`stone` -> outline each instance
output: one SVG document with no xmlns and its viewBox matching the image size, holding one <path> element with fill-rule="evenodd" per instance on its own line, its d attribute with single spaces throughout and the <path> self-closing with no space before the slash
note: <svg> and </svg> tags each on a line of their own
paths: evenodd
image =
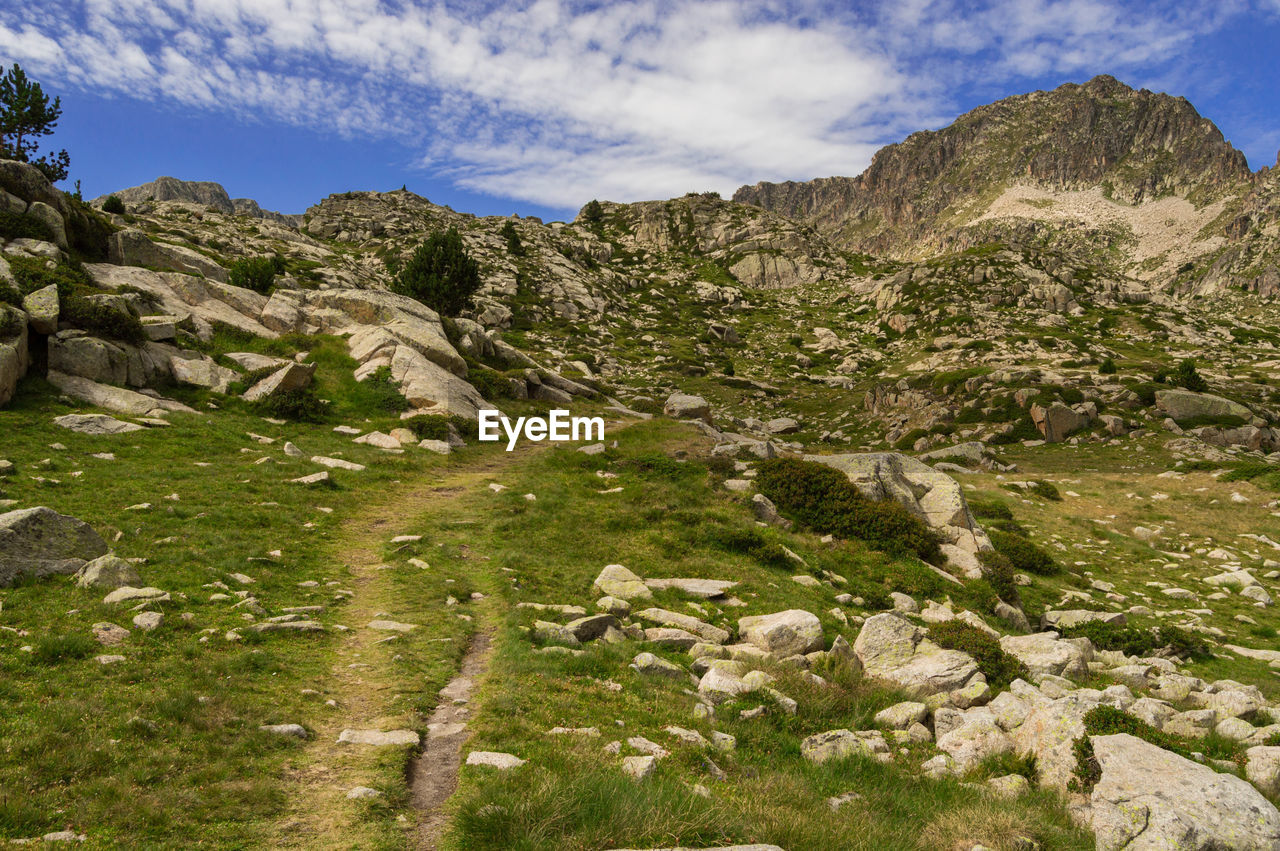
<svg viewBox="0 0 1280 851">
<path fill-rule="evenodd" d="M 346 794 L 347 800 L 365 800 L 376 799 L 382 797 L 382 793 L 375 789 L 369 787 L 357 786 L 349 790 Z"/>
<path fill-rule="evenodd" d="M 642 579 L 621 565 L 607 565 L 600 572 L 593 584 L 593 588 L 602 594 L 629 601 L 638 599 L 647 600 L 652 598 L 652 592 Z"/>
<path fill-rule="evenodd" d="M 1064 790 L 1073 777 L 1077 761 L 1073 748 L 1075 742 L 1085 734 L 1083 719 L 1086 713 L 1099 704 L 1097 697 L 1074 691 L 1056 700 L 1046 700 L 1024 683 L 1035 697 L 1024 722 L 1011 732 L 1016 752 L 1035 755 L 1040 786 Z"/>
<path fill-rule="evenodd" d="M 644 630 L 644 640 L 649 643 L 658 645 L 663 648 L 683 650 L 688 650 L 701 641 L 699 637 L 682 629 L 665 627 L 649 628 Z"/>
<path fill-rule="evenodd" d="M 467 755 L 466 765 L 473 766 L 485 766 L 504 771 L 516 768 L 525 765 L 527 761 L 509 753 L 499 752 L 472 751 Z"/>
<path fill-rule="evenodd" d="M 330 473 L 327 471 L 321 471 L 316 473 L 288 480 L 292 483 L 308 485 L 324 483 L 330 481 Z"/>
<path fill-rule="evenodd" d="M 697 635 L 707 641 L 716 644 L 724 644 L 728 639 L 730 635 L 728 631 L 701 621 L 691 616 L 658 608 L 649 608 L 633 613 L 633 617 L 660 625 L 679 628 Z"/>
<path fill-rule="evenodd" d="M 125 586 L 141 586 L 142 580 L 135 566 L 131 563 L 108 553 L 88 562 L 75 574 L 75 580 L 78 587 L 88 589 L 112 590 Z"/>
<path fill-rule="evenodd" d="M 1156 410 L 1179 423 L 1199 417 L 1215 418 L 1226 417 L 1239 417 L 1247 422 L 1253 418 L 1253 412 L 1243 405 L 1221 397 L 1205 393 L 1198 393 L 1181 389 L 1158 390 L 1155 395 Z"/>
<path fill-rule="evenodd" d="M 332 469 L 340 469 L 355 472 L 360 472 L 366 469 L 365 465 L 360 464 L 341 459 L 324 456 L 311 456 L 311 462 Z"/>
<path fill-rule="evenodd" d="M 1245 772 L 1247 779 L 1265 794 L 1273 796 L 1280 792 L 1280 747 L 1272 746 L 1254 746 L 1247 750 Z"/>
<path fill-rule="evenodd" d="M 598 599 L 595 604 L 597 608 L 614 616 L 620 618 L 627 617 L 631 611 L 631 604 L 625 600 L 619 598 L 606 595 Z"/>
<path fill-rule="evenodd" d="M 239 378 L 237 373 L 218 364 L 209 358 L 187 358 L 175 355 L 169 358 L 170 370 L 175 381 L 189 385 L 207 388 L 221 394 L 227 393 L 231 383 Z"/>
<path fill-rule="evenodd" d="M 1051 629 L 1058 630 L 1065 629 L 1096 621 L 1109 624 L 1122 625 L 1126 624 L 1127 618 L 1125 613 L 1084 610 L 1055 610 L 1044 612 L 1041 619 L 1041 629 Z"/>
<path fill-rule="evenodd" d="M 84 377 L 61 372 L 51 366 L 46 376 L 48 381 L 66 395 L 80 402 L 131 416 L 164 418 L 169 412 L 198 413 L 193 409 L 175 401 L 153 397 L 124 388 L 98 382 Z"/>
<path fill-rule="evenodd" d="M 64 251 L 68 250 L 69 246 L 64 218 L 57 207 L 37 200 L 31 201 L 26 211 L 26 215 L 36 219 L 44 224 L 49 230 L 53 237 L 53 242 L 56 246 Z"/>
<path fill-rule="evenodd" d="M 58 330 L 58 322 L 60 311 L 60 304 L 56 285 L 50 285 L 32 292 L 23 298 L 22 307 L 27 314 L 31 328 L 39 334 L 52 335 Z"/>
<path fill-rule="evenodd" d="M 846 729 L 838 729 L 812 735 L 801 741 L 801 754 L 807 760 L 816 764 L 821 764 L 834 759 L 842 759 L 856 755 L 870 757 L 889 753 L 889 747 L 880 731 L 850 731 Z"/>
<path fill-rule="evenodd" d="M 814 614 L 801 610 L 788 610 L 772 614 L 741 618 L 738 623 L 739 633 L 742 640 L 780 658 L 824 649 L 824 640 L 821 622 Z"/>
<path fill-rule="evenodd" d="M 0 514 L 0 587 L 6 587 L 22 576 L 73 575 L 89 561 L 107 553 L 107 543 L 87 524 L 71 516 L 60 514 L 47 507 L 39 506 Z"/>
<path fill-rule="evenodd" d="M 1247 782 L 1230 774 L 1219 773 L 1128 734 L 1090 737 L 1101 776 L 1090 796 L 1092 825 L 1099 851 L 1158 849 L 1229 849 L 1243 851 L 1280 848 L 1280 811 Z"/>
<path fill-rule="evenodd" d="M 287 724 L 260 725 L 259 729 L 265 732 L 282 737 L 304 740 L 308 739 L 309 735 L 303 726 L 295 723 Z"/>
<path fill-rule="evenodd" d="M 914 697 L 921 698 L 934 694 L 953 691 L 964 686 L 978 671 L 976 662 L 965 653 L 941 648 L 926 638 L 925 631 L 896 613 L 882 613 L 869 618 L 864 624 L 854 644 L 854 651 L 868 676 L 896 685 Z"/>
<path fill-rule="evenodd" d="M 398 622 L 390 620 L 376 619 L 371 621 L 367 624 L 367 628 L 377 631 L 381 631 L 403 633 L 411 632 L 416 629 L 418 625 Z"/>
<path fill-rule="evenodd" d="M 397 730 L 387 731 L 373 730 L 345 729 L 340 732 L 338 744 L 355 744 L 379 747 L 386 746 L 406 746 L 417 747 L 421 744 L 419 734 L 410 730 Z"/>
<path fill-rule="evenodd" d="M 646 586 L 654 590 L 665 590 L 674 588 L 688 595 L 705 599 L 712 599 L 723 597 L 729 589 L 736 587 L 738 583 L 734 581 L 685 578 L 652 578 L 643 580 Z"/>
<path fill-rule="evenodd" d="M 742 668 L 740 663 L 717 661 L 704 673 L 698 684 L 699 694 L 713 706 L 733 699 L 740 695 L 754 692 L 757 688 L 740 676 Z"/>
<path fill-rule="evenodd" d="M 144 426 L 119 420 L 104 414 L 73 414 L 54 417 L 54 424 L 78 433 L 93 435 L 111 435 L 144 430 Z"/>
<path fill-rule="evenodd" d="M 397 450 L 401 448 L 400 441 L 388 434 L 385 434 L 379 431 L 373 431 L 356 438 L 353 442 L 358 444 L 374 446 L 374 447 L 385 450 Z"/>
<path fill-rule="evenodd" d="M 995 796 L 1008 799 L 1016 798 L 1030 791 L 1030 784 L 1026 777 L 1016 774 L 1012 774 L 988 779 L 986 785 Z"/>
<path fill-rule="evenodd" d="M 103 604 L 117 604 L 143 601 L 156 602 L 162 602 L 170 599 L 170 595 L 161 589 L 153 587 L 142 587 L 122 586 L 110 592 L 103 600 Z"/>
<path fill-rule="evenodd" d="M 602 637 L 609 628 L 619 629 L 621 625 L 617 618 L 609 614 L 597 614 L 578 618 L 565 625 L 565 629 L 579 642 L 591 641 Z"/>
<path fill-rule="evenodd" d="M 1088 427 L 1090 420 L 1089 416 L 1078 412 L 1058 401 L 1046 408 L 1034 403 L 1029 410 L 1034 424 L 1048 443 L 1062 442 L 1071 434 Z"/>
<path fill-rule="evenodd" d="M 142 612 L 135 616 L 132 621 L 135 627 L 144 631 L 151 631 L 157 629 L 163 622 L 164 617 L 162 613 L 156 612 L 149 611 Z"/>
<path fill-rule="evenodd" d="M 982 574 L 975 555 L 993 549 L 989 539 L 969 510 L 962 488 L 954 479 L 918 460 L 896 453 L 866 453 L 839 455 L 805 455 L 804 460 L 822 463 L 840 470 L 869 498 L 878 500 L 889 499 L 896 500 L 940 535 L 944 546 L 956 547 L 956 561 L 963 552 L 972 558 L 964 559 L 966 574 L 975 572 L 974 579 Z"/>
<path fill-rule="evenodd" d="M 687 675 L 683 669 L 651 653 L 643 652 L 634 657 L 630 667 L 638 673 L 645 675 L 650 675 L 676 679 L 684 679 Z"/>
<path fill-rule="evenodd" d="M 108 622 L 94 623 L 91 629 L 91 634 L 96 641 L 105 646 L 115 646 L 123 642 L 130 634 L 129 630 Z"/>
<path fill-rule="evenodd" d="M 303 389 L 310 385 L 316 369 L 316 364 L 301 364 L 289 361 L 285 366 L 255 384 L 242 395 L 246 401 L 256 401 L 278 393 Z"/>
<path fill-rule="evenodd" d="M 899 703 L 880 711 L 873 717 L 876 724 L 895 730 L 906 730 L 913 724 L 923 722 L 928 716 L 928 707 L 925 703 L 907 701 Z"/>
<path fill-rule="evenodd" d="M 142 267 L 164 272 L 175 272 L 204 278 L 224 284 L 229 280 L 227 270 L 198 251 L 178 245 L 154 242 L 141 231 L 134 229 L 125 229 L 111 234 L 108 238 L 108 251 L 111 262 L 119 266 Z"/>
<path fill-rule="evenodd" d="M 670 396 L 664 404 L 663 413 L 667 416 L 677 419 L 698 419 L 711 425 L 712 421 L 710 406 L 704 398 L 694 395 L 675 393 Z"/>
<path fill-rule="evenodd" d="M 646 755 L 642 756 L 632 756 L 624 757 L 622 761 L 622 771 L 634 780 L 639 781 L 645 780 L 655 772 L 657 760 L 654 756 Z"/>
<path fill-rule="evenodd" d="M 993 714 L 966 715 L 964 723 L 943 735 L 939 735 L 936 742 L 938 749 L 950 755 L 957 770 L 963 772 L 975 767 L 989 757 L 1011 752 L 1013 748 L 1013 741 L 996 723 Z"/>
<path fill-rule="evenodd" d="M 444 455 L 450 454 L 452 448 L 448 442 L 442 440 L 424 439 L 417 443 L 419 448 L 439 454 Z"/>
<path fill-rule="evenodd" d="M 1000 639 L 1001 648 L 1022 662 L 1034 676 L 1085 677 L 1088 673 L 1088 659 L 1078 644 L 1060 639 L 1055 632 L 1043 632 L 1024 636 L 1005 636 Z"/>
</svg>

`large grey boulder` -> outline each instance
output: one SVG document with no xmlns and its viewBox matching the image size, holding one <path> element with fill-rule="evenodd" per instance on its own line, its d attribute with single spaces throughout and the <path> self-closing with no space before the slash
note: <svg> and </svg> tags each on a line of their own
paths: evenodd
<svg viewBox="0 0 1280 851">
<path fill-rule="evenodd" d="M 60 308 L 60 304 L 56 285 L 51 285 L 27 294 L 23 299 L 23 308 L 26 312 L 32 329 L 41 334 L 50 335 L 57 331 Z"/>
<path fill-rule="evenodd" d="M 145 267 L 161 271 L 177 272 L 205 278 L 224 283 L 228 280 L 227 270 L 214 261 L 194 250 L 183 246 L 154 242 L 139 230 L 126 229 L 111 234 L 109 238 L 109 257 L 112 263 L 122 266 Z"/>
<path fill-rule="evenodd" d="M 823 631 L 819 619 L 811 613 L 803 610 L 788 610 L 772 614 L 740 618 L 738 623 L 740 639 L 780 658 L 807 653 L 824 649 Z"/>
<path fill-rule="evenodd" d="M 1252 411 L 1243 405 L 1215 395 L 1178 389 L 1156 391 L 1156 410 L 1179 423 L 1198 417 L 1238 417 L 1247 422 L 1254 416 Z"/>
<path fill-rule="evenodd" d="M 47 380 L 65 394 L 76 400 L 120 413 L 133 416 L 163 417 L 170 412 L 197 413 L 194 409 L 172 400 L 151 397 L 127 389 L 100 383 L 78 376 L 70 375 L 50 369 L 47 375 Z"/>
<path fill-rule="evenodd" d="M 302 364 L 291 362 L 264 378 L 245 391 L 243 398 L 247 401 L 256 401 L 278 393 L 303 389 L 309 386 L 316 370 L 316 364 Z"/>
<path fill-rule="evenodd" d="M 75 574 L 89 560 L 107 554 L 107 543 L 87 524 L 73 517 L 60 514 L 47 507 L 41 506 L 0 514 L 0 587 L 7 587 L 20 577 Z"/>
<path fill-rule="evenodd" d="M 53 186 L 46 176 L 36 167 L 28 163 L 11 160 L 0 160 L 0 189 L 28 203 L 40 202 L 54 209 L 61 215 L 65 216 L 68 211 L 66 200 L 61 192 Z"/>
<path fill-rule="evenodd" d="M 698 419 L 710 424 L 712 421 L 710 407 L 706 400 L 700 396 L 678 393 L 674 393 L 666 400 L 663 410 L 664 414 L 676 419 Z"/>
<path fill-rule="evenodd" d="M 1002 649 L 1022 662 L 1036 678 L 1048 675 L 1072 678 L 1082 678 L 1088 674 L 1088 663 L 1092 657 L 1077 642 L 1062 640 L 1054 631 L 1018 636 L 1011 635 L 1001 637 L 999 641 Z"/>
<path fill-rule="evenodd" d="M 925 631 L 896 613 L 882 613 L 869 618 L 862 627 L 853 648 L 867 675 L 897 686 L 917 698 L 961 688 L 979 672 L 974 658 L 962 652 L 944 649 L 927 639 Z"/>
<path fill-rule="evenodd" d="M 216 392 L 226 394 L 231 383 L 239 377 L 237 373 L 218 364 L 208 357 L 184 357 L 175 355 L 170 357 L 169 362 L 173 377 L 177 382 L 208 388 Z"/>
<path fill-rule="evenodd" d="M 1077 609 L 1075 610 L 1053 610 L 1044 612 L 1041 618 L 1041 628 L 1046 629 L 1062 629 L 1074 627 L 1086 623 L 1097 621 L 1108 624 L 1123 625 L 1127 622 L 1127 616 L 1123 613 Z"/>
<path fill-rule="evenodd" d="M 59 248 L 65 251 L 69 249 L 65 221 L 62 214 L 52 206 L 41 201 L 31 201 L 25 214 L 39 221 L 48 229 L 53 238 L 53 243 Z"/>
<path fill-rule="evenodd" d="M 7 404 L 13 397 L 19 381 L 25 376 L 30 363 L 28 344 L 28 324 L 24 313 L 5 304 L 0 304 L 0 334 L 6 326 L 12 326 L 17 332 L 10 337 L 0 337 L 0 406 Z"/>
<path fill-rule="evenodd" d="M 1128 734 L 1090 737 L 1094 753 L 1102 774 L 1091 794 L 1091 818 L 1098 851 L 1167 851 L 1172 848 L 1193 851 L 1272 851 L 1280 847 L 1280 812 L 1248 782 L 1191 761 Z"/>
<path fill-rule="evenodd" d="M 896 453 L 861 453 L 838 455 L 805 455 L 804 460 L 822 463 L 840 470 L 869 498 L 879 500 L 893 499 L 900 503 L 943 537 L 945 553 L 972 579 L 982 575 L 976 554 L 993 549 L 991 542 L 970 511 L 960 485 L 952 478 L 915 459 Z"/>
<path fill-rule="evenodd" d="M 1039 782 L 1043 786 L 1065 791 L 1074 774 L 1077 762 L 1073 744 L 1085 734 L 1083 720 L 1086 713 L 1101 703 L 1101 692 L 1083 689 L 1071 692 L 1056 700 L 1037 697 L 1032 700 L 1030 709 L 1023 723 L 1011 731 L 1017 753 L 1035 755 Z"/>
<path fill-rule="evenodd" d="M 72 414 L 57 417 L 53 419 L 54 424 L 82 434 L 97 435 L 109 435 L 144 430 L 143 426 L 133 423 L 125 422 L 103 414 Z"/>
<path fill-rule="evenodd" d="M 627 601 L 652 599 L 653 593 L 641 578 L 624 566 L 615 564 L 605 566 L 594 581 L 593 588 L 602 594 Z"/>
<path fill-rule="evenodd" d="M 123 587 L 142 587 L 142 579 L 134 565 L 116 556 L 109 554 L 94 559 L 86 564 L 75 574 L 77 587 L 89 589 L 113 590 Z"/>
<path fill-rule="evenodd" d="M 99 286 L 112 291 L 127 287 L 144 291 L 162 314 L 183 318 L 192 317 L 208 323 L 223 323 L 259 337 L 276 338 L 278 334 L 257 320 L 267 302 L 267 297 L 247 289 L 217 282 L 211 279 L 175 272 L 159 272 L 141 268 L 108 264 L 85 264 L 85 268 Z"/>
<path fill-rule="evenodd" d="M 1062 442 L 1071 434 L 1088 427 L 1091 419 L 1085 414 L 1076 411 L 1060 403 L 1055 403 L 1046 408 L 1036 404 L 1031 405 L 1030 412 L 1033 422 L 1048 443 Z"/>
</svg>

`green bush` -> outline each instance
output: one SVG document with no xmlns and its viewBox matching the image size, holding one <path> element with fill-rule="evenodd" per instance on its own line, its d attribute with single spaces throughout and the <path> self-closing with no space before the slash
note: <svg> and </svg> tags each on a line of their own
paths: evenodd
<svg viewBox="0 0 1280 851">
<path fill-rule="evenodd" d="M 977 519 L 1000 520 L 1014 520 L 1011 509 L 1004 503 L 995 499 L 980 498 L 974 497 L 967 500 L 971 512 Z"/>
<path fill-rule="evenodd" d="M 1002 649 L 997 639 L 968 623 L 957 619 L 929 626 L 928 637 L 941 647 L 966 653 L 974 658 L 992 690 L 996 691 L 1007 688 L 1012 681 L 1019 678 L 1030 679 L 1030 673 L 1023 663 Z"/>
<path fill-rule="evenodd" d="M 1212 658 L 1212 651 L 1209 645 L 1201 638 L 1180 628 L 1172 626 L 1158 626 L 1153 629 L 1142 629 L 1125 625 L 1092 621 L 1059 630 L 1065 638 L 1085 637 L 1099 650 L 1117 650 L 1131 656 L 1177 656 L 1188 661 L 1205 661 Z"/>
<path fill-rule="evenodd" d="M 362 383 L 365 393 L 373 407 L 379 412 L 397 414 L 409 409 L 410 404 L 400 392 L 398 385 L 394 382 L 389 365 L 376 368 Z"/>
<path fill-rule="evenodd" d="M 726 551 L 748 555 L 765 565 L 781 568 L 793 567 L 797 564 L 784 550 L 780 544 L 767 538 L 759 529 L 746 529 L 715 527 L 707 535 L 709 542 Z"/>
<path fill-rule="evenodd" d="M 506 221 L 499 231 L 499 235 L 503 237 L 506 242 L 508 253 L 515 257 L 523 256 L 525 252 L 524 247 L 517 230 L 511 221 Z"/>
<path fill-rule="evenodd" d="M 102 205 L 103 212 L 114 214 L 122 215 L 126 213 L 126 208 L 123 201 L 116 195 L 112 194 L 105 199 Z"/>
<path fill-rule="evenodd" d="M 436 440 L 447 441 L 449 437 L 449 425 L 454 419 L 445 415 L 420 415 L 403 420 L 400 425 L 411 430 L 419 440 Z"/>
<path fill-rule="evenodd" d="M 706 467 L 696 463 L 679 460 L 659 452 L 652 452 L 638 455 L 623 461 L 620 465 L 637 473 L 643 478 L 654 479 L 680 480 L 688 477 L 706 475 Z"/>
<path fill-rule="evenodd" d="M 1016 606 L 1021 606 L 1021 599 L 1018 587 L 1014 581 L 1014 567 L 1008 557 L 998 552 L 986 552 L 979 555 L 986 579 L 998 597 L 1006 603 Z"/>
<path fill-rule="evenodd" d="M 283 260 L 278 256 L 257 256 L 237 259 L 228 268 L 228 277 L 230 285 L 246 288 L 265 295 L 270 292 L 277 274 L 283 272 Z"/>
<path fill-rule="evenodd" d="M 470 257 L 456 228 L 451 228 L 447 231 L 433 233 L 415 251 L 411 258 L 399 271 L 392 283 L 391 289 L 395 292 L 414 298 L 444 316 L 457 316 L 470 305 L 473 296 L 481 286 L 479 265 Z"/>
<path fill-rule="evenodd" d="M 0 211 L 0 237 L 7 240 L 23 238 L 52 242 L 54 238 L 53 233 L 44 222 L 29 215 L 14 213 L 7 211 Z"/>
<path fill-rule="evenodd" d="M 299 422 L 322 423 L 327 413 L 327 403 L 319 397 L 314 387 L 309 386 L 304 388 L 277 392 L 262 398 L 254 403 L 255 410 L 265 416 Z"/>
<path fill-rule="evenodd" d="M 773 501 L 780 512 L 820 532 L 864 541 L 874 548 L 892 553 L 913 554 L 927 561 L 938 561 L 942 558 L 939 539 L 927 526 L 896 501 L 876 501 L 866 498 L 843 473 L 822 463 L 779 458 L 761 462 L 756 482 L 760 492 Z"/>
<path fill-rule="evenodd" d="M 1044 481 L 1036 480 L 1031 483 L 1031 487 L 1028 489 L 1029 493 L 1050 501 L 1058 502 L 1062 502 L 1062 497 L 1057 488 L 1052 484 Z"/>
<path fill-rule="evenodd" d="M 1205 392 L 1209 389 L 1206 381 L 1199 374 L 1195 365 L 1194 359 L 1188 358 L 1181 361 L 1173 377 L 1174 383 L 1188 390 L 1196 392 Z"/>
<path fill-rule="evenodd" d="M 31 658 L 33 662 L 44 665 L 54 665 L 63 661 L 83 659 L 93 655 L 100 646 L 90 636 L 75 633 L 66 635 L 44 635 L 35 642 Z"/>
<path fill-rule="evenodd" d="M 74 294 L 61 298 L 59 318 L 75 327 L 106 337 L 138 345 L 145 343 L 147 338 L 140 319 L 134 313 L 98 299 Z"/>
<path fill-rule="evenodd" d="M 51 270 L 46 268 L 44 260 L 35 258 L 14 256 L 7 258 L 15 282 L 20 293 L 25 295 L 50 285 L 56 285 L 60 299 L 66 299 L 82 289 L 97 289 L 92 279 L 82 267 L 76 262 L 60 264 Z"/>
<path fill-rule="evenodd" d="M 1114 359 L 1110 357 L 1106 357 L 1101 362 L 1098 370 L 1099 374 L 1108 375 L 1113 375 L 1117 373 L 1118 369 Z"/>
<path fill-rule="evenodd" d="M 1060 571 L 1060 567 L 1049 554 L 1024 536 L 989 528 L 987 532 L 996 551 L 1008 559 L 1014 570 L 1043 575 L 1051 575 Z"/>
<path fill-rule="evenodd" d="M 484 366 L 472 365 L 468 372 L 467 380 L 485 400 L 493 401 L 512 398 L 512 392 L 510 384 L 506 377 L 494 370 Z"/>
</svg>

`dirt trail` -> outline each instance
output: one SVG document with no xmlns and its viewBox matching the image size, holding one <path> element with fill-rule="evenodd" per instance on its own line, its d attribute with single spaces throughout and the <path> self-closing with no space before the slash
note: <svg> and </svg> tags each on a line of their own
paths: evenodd
<svg viewBox="0 0 1280 851">
<path fill-rule="evenodd" d="M 465 725 L 470 715 L 469 699 L 476 683 L 488 666 L 489 635 L 481 631 L 475 635 L 464 659 L 459 673 L 440 693 L 441 701 L 428 723 L 428 736 L 424 748 L 412 767 L 411 778 L 413 803 L 421 816 L 418 847 L 424 851 L 435 851 L 440 836 L 448 820 L 442 806 L 457 787 L 462 747 L 469 735 Z"/>
<path fill-rule="evenodd" d="M 271 840 L 272 847 L 347 848 L 359 846 L 346 796 L 349 789 L 367 784 L 375 749 L 354 748 L 336 743 L 344 728 L 389 729 L 406 726 L 403 709 L 392 705 L 395 697 L 408 687 L 392 673 L 391 657 L 397 652 L 395 641 L 387 642 L 388 634 L 363 628 L 381 612 L 396 612 L 394 588 L 380 557 L 389 539 L 410 529 L 422 516 L 441 512 L 458 495 L 484 487 L 485 483 L 529 458 L 530 451 L 485 456 L 463 466 L 443 469 L 443 478 L 408 483 L 346 523 L 332 558 L 346 568 L 343 586 L 354 594 L 340 609 L 340 622 L 352 628 L 341 634 L 330 673 L 320 691 L 337 702 L 334 712 L 314 714 L 311 724 L 314 732 L 305 754 L 289 777 L 292 806 Z M 415 787 L 415 801 L 422 801 L 424 832 L 432 844 L 445 826 L 438 807 L 456 787 L 458 750 L 467 733 L 426 739 L 425 764 L 414 772 L 422 791 Z M 479 677 L 489 640 L 480 622 L 463 663 L 463 673 L 440 693 L 447 705 L 438 708 L 432 723 L 460 723 L 444 719 L 466 717 L 453 702 L 452 690 Z"/>
</svg>

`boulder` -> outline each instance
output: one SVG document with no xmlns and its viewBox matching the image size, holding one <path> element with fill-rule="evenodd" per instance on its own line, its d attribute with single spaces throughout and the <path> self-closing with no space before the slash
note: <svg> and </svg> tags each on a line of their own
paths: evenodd
<svg viewBox="0 0 1280 851">
<path fill-rule="evenodd" d="M 856 755 L 868 757 L 889 753 L 889 748 L 881 731 L 852 731 L 845 729 L 838 729 L 812 735 L 801 741 L 801 753 L 806 760 L 817 764 L 821 764 L 833 759 L 842 759 Z"/>
<path fill-rule="evenodd" d="M 1046 408 L 1036 404 L 1031 405 L 1030 413 L 1033 421 L 1037 428 L 1049 443 L 1061 442 L 1069 435 L 1088 427 L 1091 419 L 1086 415 L 1078 412 L 1060 403 L 1055 403 Z"/>
<path fill-rule="evenodd" d="M 228 271 L 214 261 L 199 252 L 184 246 L 154 242 L 141 231 L 134 229 L 125 229 L 111 234 L 108 239 L 109 261 L 117 266 L 141 267 L 168 272 L 176 272 L 226 283 L 228 279 Z"/>
<path fill-rule="evenodd" d="M 1098 621 L 1109 624 L 1124 625 L 1127 621 L 1125 613 L 1084 610 L 1054 610 L 1047 611 L 1041 616 L 1041 629 L 1064 629 L 1090 622 Z"/>
<path fill-rule="evenodd" d="M 658 608 L 649 608 L 633 613 L 632 617 L 663 626 L 678 628 L 692 633 L 713 644 L 724 644 L 731 634 L 725 630 L 706 623 L 691 616 Z"/>
<path fill-rule="evenodd" d="M 109 435 L 144 430 L 144 426 L 119 420 L 103 414 L 73 414 L 55 417 L 53 421 L 55 425 L 83 434 L 96 435 Z"/>
<path fill-rule="evenodd" d="M 959 651 L 943 649 L 927 639 L 925 631 L 896 613 L 882 613 L 869 618 L 864 624 L 854 644 L 854 651 L 868 676 L 891 683 L 916 698 L 961 689 L 979 670 L 973 658 Z"/>
<path fill-rule="evenodd" d="M 87 524 L 73 517 L 61 514 L 42 506 L 0 514 L 0 587 L 7 587 L 20 577 L 75 573 L 90 560 L 106 554 L 108 550 L 106 542 Z"/>
<path fill-rule="evenodd" d="M 226 394 L 232 381 L 238 379 L 238 374 L 206 357 L 192 358 L 172 356 L 169 361 L 173 377 L 177 382 L 208 388 L 218 393 Z"/>
<path fill-rule="evenodd" d="M 75 580 L 78 587 L 88 589 L 111 590 L 126 586 L 140 587 L 143 581 L 134 565 L 109 553 L 96 558 L 84 565 L 75 575 Z"/>
<path fill-rule="evenodd" d="M 1228 417 L 1237 417 L 1247 422 L 1254 416 L 1252 411 L 1243 405 L 1215 395 L 1178 389 L 1156 391 L 1155 398 L 1157 411 L 1179 423 L 1199 417 L 1217 418 Z"/>
<path fill-rule="evenodd" d="M 869 498 L 878 500 L 893 499 L 897 501 L 941 535 L 943 542 L 971 555 L 992 550 L 992 544 L 970 511 L 960 485 L 949 476 L 915 459 L 896 453 L 862 453 L 839 455 L 806 455 L 804 460 L 822 463 L 840 470 Z"/>
<path fill-rule="evenodd" d="M 123 388 L 97 382 L 78 376 L 70 375 L 51 369 L 47 374 L 47 380 L 65 394 L 72 398 L 92 405 L 132 416 L 163 417 L 170 411 L 178 411 L 186 413 L 197 413 L 192 408 L 174 401 L 152 397 Z"/>
<path fill-rule="evenodd" d="M 1013 742 L 1005 732 L 996 722 L 994 715 L 984 709 L 965 714 L 964 722 L 937 738 L 937 748 L 950 755 L 957 770 L 963 772 L 975 767 L 987 758 L 1011 752 L 1013 748 Z"/>
<path fill-rule="evenodd" d="M 46 335 L 51 335 L 57 331 L 60 311 L 60 304 L 56 285 L 50 285 L 30 293 L 24 297 L 22 307 L 27 314 L 32 329 L 38 333 Z"/>
<path fill-rule="evenodd" d="M 316 369 L 316 365 L 291 362 L 255 384 L 242 395 L 246 401 L 256 401 L 278 393 L 304 389 L 310 385 Z"/>
<path fill-rule="evenodd" d="M 803 610 L 790 610 L 772 614 L 740 618 L 738 624 L 740 639 L 780 658 L 824 650 L 824 639 L 821 623 L 815 615 Z"/>
<path fill-rule="evenodd" d="M 28 325 L 23 312 L 0 302 L 0 330 L 10 324 L 18 330 L 15 335 L 8 337 L 0 337 L 0 406 L 7 404 L 13 397 L 19 381 L 25 377 L 30 364 L 30 358 L 28 344 Z"/>
<path fill-rule="evenodd" d="M 39 202 L 49 206 L 63 216 L 68 212 L 67 203 L 61 192 L 53 186 L 44 173 L 29 163 L 12 160 L 0 160 L 0 189 L 28 203 Z"/>
<path fill-rule="evenodd" d="M 1077 762 L 1074 746 L 1076 741 L 1085 735 L 1083 720 L 1085 714 L 1100 703 L 1100 692 L 1088 693 L 1084 690 L 1071 692 L 1056 700 L 1048 700 L 1036 694 L 1024 722 L 1011 731 L 1017 753 L 1035 755 L 1039 784 L 1064 791 L 1073 777 Z"/>
<path fill-rule="evenodd" d="M 1000 639 L 1001 648 L 1024 664 L 1034 676 L 1041 677 L 1048 675 L 1072 678 L 1082 678 L 1088 674 L 1088 658 L 1079 645 L 1073 642 L 1061 640 L 1057 634 L 1051 631 L 1021 636 L 1005 636 Z"/>
<path fill-rule="evenodd" d="M 1092 825 L 1099 851 L 1189 849 L 1247 851 L 1273 851 L 1280 846 L 1280 812 L 1249 783 L 1230 774 L 1220 773 L 1127 734 L 1090 737 L 1095 757 L 1102 773 L 1090 796 Z"/>
<path fill-rule="evenodd" d="M 601 570 L 592 586 L 601 594 L 627 601 L 639 599 L 643 600 L 652 599 L 653 593 L 640 577 L 621 565 L 608 565 Z"/>
<path fill-rule="evenodd" d="M 1273 796 L 1280 792 L 1280 747 L 1270 746 L 1255 746 L 1248 749 L 1246 753 L 1247 761 L 1245 768 L 1246 778 L 1265 794 Z"/>
<path fill-rule="evenodd" d="M 698 419 L 710 424 L 712 420 L 710 407 L 706 400 L 700 396 L 678 393 L 674 393 L 666 400 L 663 410 L 664 414 L 676 419 Z"/>
</svg>

